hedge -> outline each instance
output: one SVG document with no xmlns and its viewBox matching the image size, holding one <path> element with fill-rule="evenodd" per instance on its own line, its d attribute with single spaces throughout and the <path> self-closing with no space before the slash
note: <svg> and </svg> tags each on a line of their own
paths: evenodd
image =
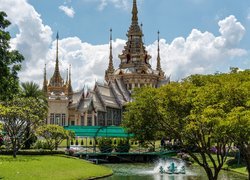
<svg viewBox="0 0 250 180">
<path fill-rule="evenodd" d="M 60 151 L 52 150 L 54 151 L 46 150 L 19 150 L 17 153 L 17 155 L 48 155 L 61 154 L 65 154 L 65 151 Z M 13 153 L 13 151 L 7 150 L 0 150 L 0 154 L 3 155 L 12 155 Z"/>
</svg>

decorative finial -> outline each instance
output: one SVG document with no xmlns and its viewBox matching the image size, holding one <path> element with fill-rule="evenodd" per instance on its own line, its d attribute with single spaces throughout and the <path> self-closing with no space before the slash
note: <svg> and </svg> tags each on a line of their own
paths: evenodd
<svg viewBox="0 0 250 180">
<path fill-rule="evenodd" d="M 59 38 L 59 34 L 57 30 L 57 36 L 56 37 L 58 41 Z"/>
<path fill-rule="evenodd" d="M 73 91 L 71 83 L 71 65 L 70 63 L 69 70 L 69 75 L 68 88 L 68 96 L 69 94 L 70 98 L 73 93 Z"/>
<path fill-rule="evenodd" d="M 45 62 L 44 73 L 44 77 L 43 88 L 43 92 L 46 93 L 47 93 L 47 84 L 46 71 L 46 64 Z"/>
<path fill-rule="evenodd" d="M 134 24 L 138 24 L 138 16 L 137 15 L 138 13 L 136 0 L 133 0 L 133 4 L 132 15 L 132 23 Z"/>
<path fill-rule="evenodd" d="M 157 52 L 158 50 L 157 57 L 157 71 L 162 72 L 161 66 L 161 62 L 159 61 L 161 61 L 160 56 L 160 45 L 159 44 L 160 40 L 160 36 L 159 38 L 160 34 L 160 32 L 159 29 L 157 33 L 158 35 L 158 47 Z"/>
<path fill-rule="evenodd" d="M 57 38 L 56 51 L 56 65 L 55 69 L 56 67 L 55 71 L 59 72 L 59 60 L 58 53 L 59 55 L 58 48 L 59 44 L 58 46 L 59 37 L 59 33 L 57 31 L 56 40 Z"/>
<path fill-rule="evenodd" d="M 158 41 L 159 43 L 159 38 L 160 32 L 159 29 L 157 33 L 158 33 Z"/>
<path fill-rule="evenodd" d="M 67 68 L 66 83 L 66 85 L 68 85 L 69 75 L 69 69 Z"/>
</svg>

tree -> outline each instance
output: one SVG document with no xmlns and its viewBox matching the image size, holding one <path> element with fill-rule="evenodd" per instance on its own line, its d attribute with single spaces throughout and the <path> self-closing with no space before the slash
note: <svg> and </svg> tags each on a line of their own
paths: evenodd
<svg viewBox="0 0 250 180">
<path fill-rule="evenodd" d="M 20 92 L 22 97 L 30 97 L 34 98 L 38 101 L 45 101 L 43 102 L 47 104 L 47 101 L 45 96 L 43 92 L 39 87 L 39 85 L 33 82 L 24 82 L 26 83 L 21 83 L 21 92 Z M 30 129 L 29 122 L 28 123 L 26 131 L 26 137 L 27 139 L 24 145 L 25 147 L 25 149 L 30 149 L 31 145 L 36 141 L 36 137 L 34 133 L 31 133 L 32 130 Z M 31 138 L 28 138 L 29 137 Z"/>
<path fill-rule="evenodd" d="M 4 123 L 4 129 L 6 133 L 6 137 L 7 135 L 10 139 L 10 142 L 12 147 L 13 153 L 13 157 L 16 157 L 18 150 L 22 147 L 24 143 L 27 139 L 26 134 L 26 130 L 28 125 L 28 123 L 32 130 L 34 130 L 40 125 L 44 123 L 44 120 L 47 115 L 47 107 L 44 101 L 37 101 L 36 99 L 32 98 L 14 97 L 13 99 L 9 101 L 4 103 L 0 103 L 0 118 Z"/>
<path fill-rule="evenodd" d="M 75 135 L 74 134 L 72 131 L 65 130 L 62 126 L 54 125 L 46 125 L 39 127 L 37 130 L 37 135 L 44 138 L 49 146 L 51 151 L 54 149 L 57 150 L 58 146 L 60 145 L 62 141 L 68 138 L 70 139 L 74 138 Z"/>
<path fill-rule="evenodd" d="M 135 137 L 134 138 L 138 140 L 144 145 L 151 145 L 154 149 L 155 147 L 155 141 L 159 138 L 160 134 L 158 132 L 159 126 L 157 123 L 153 123 L 158 121 L 160 117 L 158 114 L 157 107 L 158 109 L 157 102 L 155 94 L 156 96 L 156 89 L 148 87 L 144 87 L 140 89 L 135 89 L 133 96 L 134 101 L 128 104 L 126 108 L 127 111 L 124 114 L 126 121 L 123 121 L 123 126 L 124 126 L 128 127 L 128 131 L 135 133 Z"/>
<path fill-rule="evenodd" d="M 240 151 L 241 156 L 243 157 L 246 163 L 247 168 L 249 177 L 250 180 L 250 110 L 243 107 L 237 107 L 230 112 L 227 118 L 228 118 L 231 123 L 233 127 L 233 135 L 232 137 L 235 144 L 236 144 Z"/>
<path fill-rule="evenodd" d="M 244 141 L 244 147 L 248 149 L 249 137 L 249 118 L 245 111 L 241 117 L 245 119 L 232 121 L 232 119 L 238 119 L 231 113 L 235 112 L 235 108 L 243 107 L 247 110 L 250 97 L 250 74 L 248 70 L 244 72 L 236 72 L 229 74 L 203 75 L 194 75 L 189 77 L 182 82 L 178 83 L 172 83 L 154 91 L 149 88 L 146 92 L 142 90 L 135 93 L 133 98 L 134 102 L 127 106 L 124 123 L 131 131 L 139 136 L 145 134 L 145 132 L 150 133 L 150 129 L 145 128 L 145 124 L 147 124 L 149 120 L 147 117 L 150 117 L 150 123 L 154 124 L 153 126 L 153 132 L 158 131 L 164 133 L 168 136 L 175 137 L 184 151 L 186 152 L 205 170 L 209 180 L 216 180 L 221 169 L 227 158 L 227 154 L 234 142 Z M 243 140 L 241 130 L 242 125 L 246 127 L 242 132 L 246 134 L 247 138 Z M 140 113 L 146 113 L 146 117 Z M 236 112 L 237 117 L 240 112 Z M 211 161 L 212 165 L 207 162 Z M 140 104 L 147 104 L 143 106 Z M 152 106 L 153 103 L 156 107 Z"/>
<path fill-rule="evenodd" d="M 3 138 L 2 134 L 3 126 L 1 122 L 0 125 L 0 148 L 3 144 Z"/>
<path fill-rule="evenodd" d="M 0 101 L 6 101 L 12 98 L 14 94 L 18 92 L 19 87 L 18 82 L 18 78 L 17 73 L 21 68 L 21 63 L 24 59 L 23 57 L 18 51 L 14 50 L 11 51 L 10 48 L 9 42 L 11 37 L 10 36 L 9 32 L 5 31 L 5 30 L 10 24 L 10 22 L 4 18 L 7 16 L 5 12 L 0 12 L 0 83 Z"/>
</svg>

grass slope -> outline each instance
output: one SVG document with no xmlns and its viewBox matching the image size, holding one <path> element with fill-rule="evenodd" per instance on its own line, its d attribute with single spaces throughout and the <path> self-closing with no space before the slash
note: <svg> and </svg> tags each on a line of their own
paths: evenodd
<svg viewBox="0 0 250 180">
<path fill-rule="evenodd" d="M 65 156 L 19 156 L 15 159 L 10 156 L 0 156 L 0 178 L 8 180 L 16 179 L 21 180 L 28 180 L 30 179 L 35 180 L 44 179 L 48 180 L 52 179 L 55 180 L 86 179 L 96 177 L 104 176 L 112 174 L 112 170 L 108 169 L 107 167 L 99 166 L 90 163 L 83 160 L 77 159 L 69 158 Z"/>
</svg>

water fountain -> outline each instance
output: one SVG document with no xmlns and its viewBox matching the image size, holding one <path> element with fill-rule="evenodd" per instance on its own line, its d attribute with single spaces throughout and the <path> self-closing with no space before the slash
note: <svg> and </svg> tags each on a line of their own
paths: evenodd
<svg viewBox="0 0 250 180">
<path fill-rule="evenodd" d="M 172 159 L 170 160 L 164 161 L 160 161 L 154 170 L 154 171 L 159 173 L 162 174 L 186 174 L 186 170 L 185 165 L 182 161 Z"/>
</svg>

